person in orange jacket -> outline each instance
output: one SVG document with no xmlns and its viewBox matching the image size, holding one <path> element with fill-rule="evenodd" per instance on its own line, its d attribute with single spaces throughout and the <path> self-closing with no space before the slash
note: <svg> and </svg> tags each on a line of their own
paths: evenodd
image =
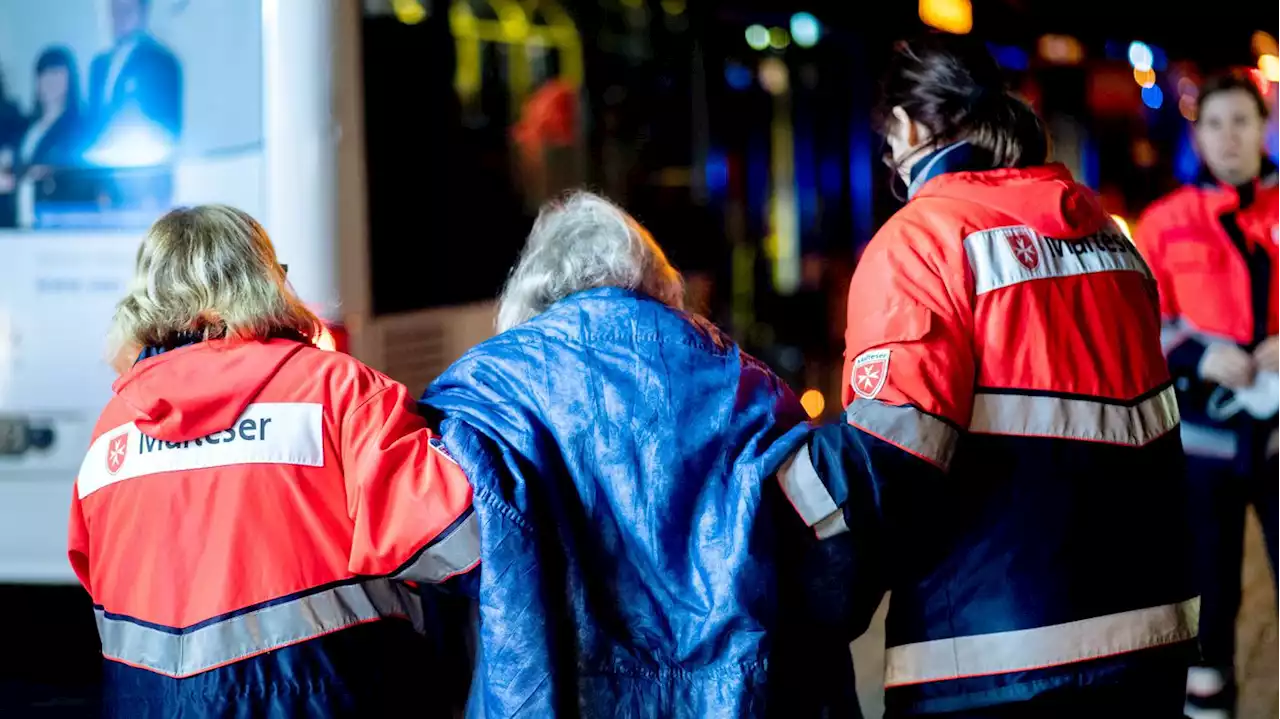
<svg viewBox="0 0 1280 719">
<path fill-rule="evenodd" d="M 1135 237 L 1159 283 L 1164 346 L 1176 384 L 1184 422 L 1182 432 L 1195 511 L 1196 569 L 1202 595 L 1200 635 L 1203 665 L 1192 670 L 1188 680 L 1188 708 L 1207 716 L 1229 717 L 1234 707 L 1235 622 L 1241 599 L 1241 570 L 1245 509 L 1251 502 L 1261 521 L 1273 570 L 1277 552 L 1277 462 L 1276 458 L 1277 282 L 1280 190 L 1275 165 L 1263 155 L 1268 105 L 1255 84 L 1242 72 L 1211 77 L 1200 90 L 1194 132 L 1203 167 L 1198 180 L 1157 201 L 1142 215 Z M 1255 396 L 1261 403 L 1245 405 Z"/>
<path fill-rule="evenodd" d="M 1026 104 L 1006 91 L 998 68 L 981 44 L 963 37 L 935 35 L 899 44 L 884 83 L 880 125 L 910 199 L 873 237 L 858 265 L 849 290 L 844 393 L 845 421 L 818 429 L 809 446 L 813 471 L 783 484 L 814 530 L 831 525 L 830 508 L 844 507 L 843 530 L 866 533 L 868 521 L 850 513 L 866 495 L 876 498 L 883 522 L 891 598 L 886 636 L 886 716 L 1002 717 L 1182 717 L 1185 674 L 1194 652 L 1197 602 L 1189 574 L 1178 409 L 1161 348 L 1155 283 L 1137 250 L 1100 206 L 1097 196 L 1058 164 L 1047 164 L 1048 142 L 1042 122 Z"/>
<path fill-rule="evenodd" d="M 247 214 L 221 205 L 173 210 L 153 225 L 139 251 L 135 279 L 117 308 L 112 336 L 125 361 L 76 479 L 69 526 L 69 562 L 95 604 L 104 658 L 104 717 L 299 717 L 447 715 L 442 678 L 428 668 L 431 645 L 422 634 L 425 606 L 414 583 L 470 585 L 479 575 L 480 538 L 469 479 L 424 422 L 405 387 L 343 353 L 321 351 L 310 343 L 321 325 L 289 288 L 265 230 Z"/>
</svg>

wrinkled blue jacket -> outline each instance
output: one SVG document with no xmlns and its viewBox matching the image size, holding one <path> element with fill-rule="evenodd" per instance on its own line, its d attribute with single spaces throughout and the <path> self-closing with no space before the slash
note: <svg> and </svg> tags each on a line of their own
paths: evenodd
<svg viewBox="0 0 1280 719">
<path fill-rule="evenodd" d="M 479 648 L 467 713 L 475 717 L 668 717 L 857 716 L 847 639 L 821 626 L 799 571 L 807 566 L 828 577 L 810 534 L 770 479 L 807 435 L 803 411 L 781 380 L 710 325 L 636 293 L 601 288 L 573 295 L 532 320 L 477 346 L 443 374 L 424 395 L 425 412 L 442 414 L 439 425 L 445 441 L 472 481 L 482 528 Z"/>
</svg>

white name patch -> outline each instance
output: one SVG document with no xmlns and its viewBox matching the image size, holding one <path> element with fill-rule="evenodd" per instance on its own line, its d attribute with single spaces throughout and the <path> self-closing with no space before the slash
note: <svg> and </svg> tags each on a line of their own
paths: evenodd
<svg viewBox="0 0 1280 719">
<path fill-rule="evenodd" d="M 1002 227 L 973 233 L 964 239 L 966 256 L 975 277 L 975 293 L 979 295 L 1026 281 L 1103 272 L 1124 271 L 1138 272 L 1150 277 L 1150 272 L 1136 248 L 1114 225 L 1108 225 L 1095 234 L 1075 239 L 1056 239 L 1041 234 L 1027 226 Z"/>
<path fill-rule="evenodd" d="M 146 436 L 132 423 L 121 425 L 102 434 L 91 446 L 81 466 L 76 482 L 80 499 L 115 482 L 163 472 L 182 471 L 243 464 L 288 464 L 320 467 L 324 464 L 322 417 L 322 406 L 317 403 L 256 403 L 249 405 L 231 427 L 208 435 L 182 442 L 167 442 Z"/>
</svg>

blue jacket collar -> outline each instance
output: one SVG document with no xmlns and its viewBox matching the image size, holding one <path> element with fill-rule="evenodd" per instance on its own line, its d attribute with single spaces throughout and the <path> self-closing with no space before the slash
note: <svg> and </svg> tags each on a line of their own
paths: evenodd
<svg viewBox="0 0 1280 719">
<path fill-rule="evenodd" d="M 205 339 L 201 334 L 194 332 L 181 332 L 162 344 L 146 346 L 135 359 L 135 363 L 186 346 L 199 343 Z M 289 339 L 308 344 L 308 339 L 296 332 L 285 330 L 269 334 L 269 339 Z"/>
<path fill-rule="evenodd" d="M 204 338 L 200 334 L 189 332 L 182 332 L 162 344 L 148 346 L 143 349 L 135 360 L 135 364 L 141 361 L 181 347 L 201 342 Z"/>
<path fill-rule="evenodd" d="M 917 162 L 910 171 L 910 182 L 907 189 L 907 199 L 913 198 L 924 184 L 935 177 L 952 172 L 994 170 L 994 164 L 989 152 L 962 140 L 937 149 Z"/>
<path fill-rule="evenodd" d="M 580 291 L 563 298 L 552 305 L 547 311 L 562 305 L 578 304 L 585 301 L 600 299 L 615 299 L 619 298 L 656 300 L 641 292 L 621 287 L 609 286 L 607 287 L 598 287 Z"/>
</svg>

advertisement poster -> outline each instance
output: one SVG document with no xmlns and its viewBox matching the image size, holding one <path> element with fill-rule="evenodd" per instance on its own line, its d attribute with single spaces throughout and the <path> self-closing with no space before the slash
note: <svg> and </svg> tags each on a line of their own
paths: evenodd
<svg viewBox="0 0 1280 719">
<path fill-rule="evenodd" d="M 261 3 L 255 0 L 0 0 L 0 529 L 0 581 L 60 581 L 71 576 L 64 557 L 66 513 L 73 482 L 96 419 L 109 396 L 114 376 L 105 361 L 105 335 L 117 300 L 124 294 L 143 231 L 171 206 L 223 201 L 262 216 L 263 157 Z"/>
</svg>

